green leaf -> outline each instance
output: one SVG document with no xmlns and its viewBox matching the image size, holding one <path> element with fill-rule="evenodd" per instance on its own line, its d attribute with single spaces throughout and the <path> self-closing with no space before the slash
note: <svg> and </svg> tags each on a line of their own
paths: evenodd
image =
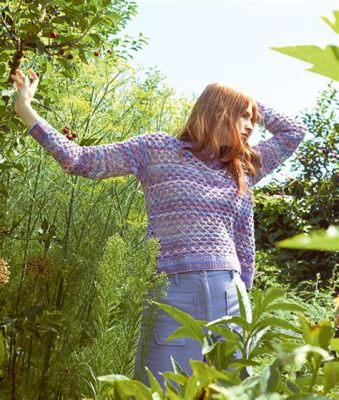
<svg viewBox="0 0 339 400">
<path fill-rule="evenodd" d="M 178 328 L 170 334 L 171 335 L 167 337 L 165 341 L 167 343 L 179 338 L 186 338 L 191 337 L 191 330 L 186 328 L 185 326 L 181 326 Z"/>
<path fill-rule="evenodd" d="M 215 325 L 212 326 L 212 327 L 209 325 L 210 330 L 220 335 L 229 341 L 233 341 L 236 342 L 237 340 L 237 332 L 232 330 L 230 327 L 223 327 Z"/>
<path fill-rule="evenodd" d="M 244 304 L 242 292 L 240 290 L 238 286 L 236 286 L 237 293 L 239 305 L 240 315 L 242 318 L 246 320 L 247 316 L 246 315 L 245 305 Z"/>
<path fill-rule="evenodd" d="M 4 197 L 8 197 L 8 193 L 7 186 L 2 182 L 0 182 L 0 195 L 1 193 Z"/>
<path fill-rule="evenodd" d="M 281 363 L 280 359 L 277 359 L 270 365 L 264 368 L 264 369 L 260 378 L 260 390 L 261 394 L 265 394 L 268 392 L 274 392 L 276 388 L 277 384 L 281 377 Z"/>
<path fill-rule="evenodd" d="M 302 330 L 303 336 L 305 343 L 310 344 L 311 344 L 311 325 L 309 321 L 303 315 L 299 313 L 297 313 L 297 316 L 299 320 Z"/>
<path fill-rule="evenodd" d="M 339 82 L 339 47 L 332 45 L 328 45 L 323 49 L 317 46 L 313 45 L 298 45 L 300 46 L 272 47 L 271 49 L 279 52 L 302 60 L 313 64 L 313 67 L 306 70 L 326 76 Z"/>
<path fill-rule="evenodd" d="M 339 338 L 332 338 L 330 341 L 330 345 L 334 350 L 339 351 Z"/>
<path fill-rule="evenodd" d="M 216 346 L 216 342 L 214 342 L 212 338 L 209 334 L 205 334 L 205 335 L 202 348 L 202 353 L 203 355 L 207 354 L 212 351 L 215 346 Z"/>
<path fill-rule="evenodd" d="M 280 303 L 276 302 L 266 307 L 265 312 L 269 312 L 278 310 L 289 311 L 296 311 L 303 312 L 307 311 L 307 307 L 304 306 L 299 304 L 294 303 L 282 302 Z"/>
<path fill-rule="evenodd" d="M 135 396 L 135 398 L 142 400 L 153 400 L 152 393 L 152 392 L 146 385 L 139 381 L 135 380 L 120 380 L 116 381 L 115 386 L 117 392 L 121 397 L 122 398 L 128 398 L 131 396 Z"/>
<path fill-rule="evenodd" d="M 232 323 L 234 323 L 238 325 L 243 328 L 243 329 L 248 331 L 250 329 L 250 325 L 247 321 L 247 320 L 239 316 L 225 316 L 207 323 L 206 324 L 205 326 L 208 327 L 213 327 L 216 325 L 221 325 L 227 323 L 227 324 Z"/>
<path fill-rule="evenodd" d="M 327 392 L 331 389 L 335 387 L 339 382 L 339 361 L 337 360 L 335 361 L 331 361 L 325 364 L 324 368 L 323 369 L 325 375 L 324 378 L 324 386 L 325 392 Z"/>
<path fill-rule="evenodd" d="M 177 373 L 168 371 L 169 372 L 161 372 L 161 375 L 167 379 L 171 380 L 174 382 L 180 384 L 178 385 L 183 385 L 187 382 L 188 378 L 188 377 Z"/>
<path fill-rule="evenodd" d="M 151 302 L 157 305 L 166 312 L 173 318 L 185 327 L 185 331 L 188 337 L 198 340 L 202 345 L 204 338 L 204 333 L 201 327 L 202 323 L 200 323 L 193 318 L 190 314 L 186 313 L 179 309 L 168 304 L 160 303 L 153 301 Z M 172 335 L 165 340 L 168 342 Z"/>
<path fill-rule="evenodd" d="M 333 22 L 329 20 L 326 16 L 321 16 L 322 19 L 338 34 L 339 34 L 339 10 L 334 10 L 332 11 L 335 17 L 335 21 Z"/>
<path fill-rule="evenodd" d="M 164 398 L 164 394 L 162 388 L 160 384 L 154 376 L 150 370 L 146 365 L 145 368 L 145 369 L 149 379 L 150 387 L 153 391 L 158 393 L 159 395 L 159 399 L 163 400 Z"/>
<path fill-rule="evenodd" d="M 285 295 L 285 290 L 278 287 L 271 287 L 267 289 L 261 302 L 261 313 L 265 311 L 266 307 L 276 299 Z"/>
<path fill-rule="evenodd" d="M 111 383 L 116 381 L 119 380 L 130 380 L 129 378 L 123 375 L 116 374 L 112 374 L 110 375 L 99 376 L 96 378 L 100 381 Z"/>
<path fill-rule="evenodd" d="M 298 366 L 304 364 L 307 360 L 307 354 L 313 354 L 318 355 L 326 361 L 331 359 L 330 354 L 325 350 L 319 347 L 307 344 L 303 346 L 295 348 L 292 352 L 289 352 L 280 356 L 280 359 L 284 362 L 282 363 L 287 363 Z M 281 345 L 277 344 L 276 343 L 275 346 L 278 350 Z"/>
<path fill-rule="evenodd" d="M 170 356 L 170 359 L 172 364 L 173 370 L 176 374 L 179 374 L 184 375 L 188 377 L 189 375 L 181 366 L 174 358 L 171 354 Z"/>
<path fill-rule="evenodd" d="M 339 251 L 339 226 L 334 225 L 330 225 L 326 230 L 322 229 L 313 231 L 308 234 L 299 234 L 292 237 L 276 243 L 278 247 L 296 248 L 303 249 L 316 250 L 335 251 Z"/>
<path fill-rule="evenodd" d="M 271 328 L 269 325 L 268 325 L 257 333 L 251 336 L 251 340 L 249 342 L 249 347 L 250 351 L 252 351 L 261 344 L 266 335 Z"/>
<path fill-rule="evenodd" d="M 253 326 L 253 332 L 255 332 L 267 327 L 268 326 L 277 326 L 294 332 L 301 333 L 301 329 L 298 327 L 280 318 L 276 317 L 270 317 L 259 321 Z"/>
<path fill-rule="evenodd" d="M 288 397 L 287 400 L 331 400 L 331 399 L 325 396 L 320 396 L 317 394 L 314 393 L 310 394 L 299 394 L 293 395 Z"/>
<path fill-rule="evenodd" d="M 329 345 L 331 344 L 331 340 L 334 334 L 334 330 L 330 321 L 326 320 L 320 320 L 317 324 L 311 325 L 309 321 L 302 315 L 298 313 L 297 315 L 301 324 L 303 332 L 303 336 L 306 343 L 311 345 L 320 347 L 324 349 L 328 349 Z"/>
<path fill-rule="evenodd" d="M 204 362 L 191 359 L 190 363 L 192 370 L 192 375 L 187 382 L 183 398 L 186 399 L 193 399 L 201 393 L 201 389 L 213 383 L 216 379 L 228 382 L 235 382 L 240 384 L 240 380 L 238 377 L 238 382 L 235 377 L 234 370 L 228 373 L 227 371 L 221 372 L 214 368 L 209 366 Z"/>
</svg>

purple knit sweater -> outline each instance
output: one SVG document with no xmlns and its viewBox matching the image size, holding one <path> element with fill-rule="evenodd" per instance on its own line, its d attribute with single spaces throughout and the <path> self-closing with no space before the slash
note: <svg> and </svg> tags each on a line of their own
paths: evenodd
<svg viewBox="0 0 339 400">
<path fill-rule="evenodd" d="M 142 134 L 120 142 L 93 146 L 81 146 L 69 140 L 51 126 L 45 119 L 41 118 L 36 122 L 29 132 L 57 161 L 67 173 L 93 179 L 102 179 L 132 174 L 142 183 L 147 207 L 148 223 L 146 238 L 155 237 L 160 240 L 160 250 L 157 256 L 158 271 L 164 271 L 168 274 L 196 270 L 234 269 L 239 271 L 247 289 L 252 288 L 255 266 L 255 252 L 252 187 L 292 155 L 306 134 L 307 126 L 258 102 L 258 106 L 263 118 L 259 123 L 274 135 L 252 147 L 261 154 L 262 164 L 257 177 L 245 176 L 251 191 L 241 197 L 236 195 L 236 182 L 218 160 L 202 161 L 186 150 L 182 162 L 178 153 L 183 142 L 162 131 Z"/>
</svg>

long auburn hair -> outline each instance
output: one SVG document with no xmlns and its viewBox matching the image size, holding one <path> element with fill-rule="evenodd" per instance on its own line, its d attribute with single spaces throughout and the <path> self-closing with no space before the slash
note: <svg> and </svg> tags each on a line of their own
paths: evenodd
<svg viewBox="0 0 339 400">
<path fill-rule="evenodd" d="M 243 137 L 237 126 L 239 120 L 250 104 L 252 102 L 252 123 L 253 127 L 262 117 L 259 112 L 257 105 L 253 98 L 229 86 L 215 82 L 206 86 L 206 87 L 198 98 L 193 107 L 187 121 L 182 129 L 176 134 L 176 138 L 184 142 L 191 143 L 182 146 L 179 153 L 181 158 L 183 150 L 189 150 L 198 158 L 203 161 L 209 161 L 211 157 L 220 161 L 224 164 L 225 169 L 228 167 L 237 184 L 237 194 L 242 195 L 248 190 L 248 186 L 245 180 L 245 174 L 249 174 L 253 176 L 258 173 L 261 163 L 260 155 L 249 145 L 247 141 L 252 132 L 247 137 Z M 220 138 L 223 132 L 229 136 L 229 146 L 221 146 L 220 142 Z"/>
</svg>

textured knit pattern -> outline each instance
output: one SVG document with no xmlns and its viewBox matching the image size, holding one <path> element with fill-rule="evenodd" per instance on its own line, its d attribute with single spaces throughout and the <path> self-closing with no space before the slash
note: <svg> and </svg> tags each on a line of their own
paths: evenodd
<svg viewBox="0 0 339 400">
<path fill-rule="evenodd" d="M 147 238 L 154 237 L 160 239 L 160 250 L 157 256 L 158 271 L 164 271 L 168 274 L 196 270 L 234 269 L 239 271 L 248 290 L 252 287 L 255 267 L 255 250 L 252 187 L 292 155 L 306 134 L 307 126 L 258 102 L 257 103 L 263 117 L 259 123 L 274 135 L 252 147 L 261 154 L 262 164 L 257 177 L 245 176 L 251 190 L 241 197 L 236 195 L 237 186 L 229 171 L 217 160 L 201 161 L 188 150 L 183 152 L 184 160 L 179 159 L 179 150 L 184 143 L 163 131 L 142 134 L 120 142 L 94 146 L 80 146 L 70 140 L 54 129 L 43 117 L 28 131 L 55 159 L 67 173 L 93 179 L 101 179 L 132 174 L 142 183 L 147 207 L 148 221 Z"/>
</svg>

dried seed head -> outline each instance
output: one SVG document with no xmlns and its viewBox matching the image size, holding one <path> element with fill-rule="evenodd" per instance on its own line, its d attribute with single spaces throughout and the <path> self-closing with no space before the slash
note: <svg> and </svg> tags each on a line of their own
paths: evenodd
<svg viewBox="0 0 339 400">
<path fill-rule="evenodd" d="M 0 287 L 2 287 L 4 286 L 8 283 L 10 274 L 9 267 L 9 266 L 5 260 L 1 258 L 0 259 Z"/>
<path fill-rule="evenodd" d="M 42 256 L 34 256 L 28 260 L 26 268 L 27 275 L 32 278 L 45 279 L 49 278 L 51 274 L 52 271 L 51 264 L 47 258 Z"/>
</svg>

